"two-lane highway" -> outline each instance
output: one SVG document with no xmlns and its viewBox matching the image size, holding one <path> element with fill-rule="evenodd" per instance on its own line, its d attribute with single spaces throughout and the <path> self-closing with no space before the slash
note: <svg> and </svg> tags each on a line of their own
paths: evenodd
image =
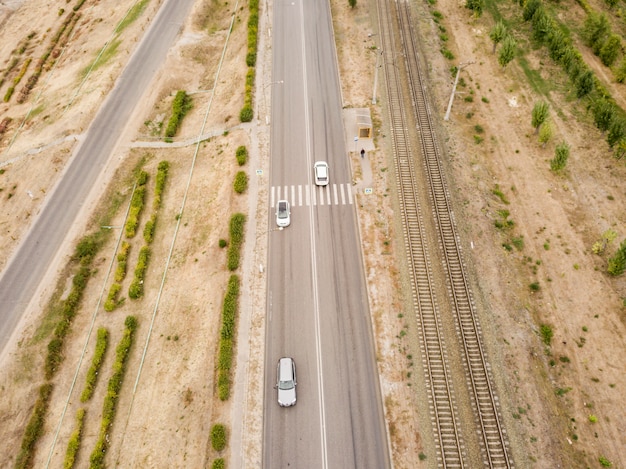
<svg viewBox="0 0 626 469">
<path fill-rule="evenodd" d="M 389 453 L 363 269 L 348 157 L 345 148 L 338 77 L 329 6 L 323 1 L 279 0 L 274 3 L 273 42 L 273 82 L 282 82 L 272 90 L 270 205 L 270 228 L 275 227 L 275 204 L 278 199 L 288 199 L 291 205 L 291 225 L 283 230 L 270 232 L 269 247 L 263 466 L 267 469 L 281 467 L 309 468 L 390 468 Z M 277 360 L 283 356 L 294 357 L 297 368 L 297 405 L 290 408 L 280 408 L 277 403 L 275 386 Z M 330 185 L 323 188 L 314 186 L 312 168 L 316 160 L 326 160 L 330 166 Z"/>
</svg>

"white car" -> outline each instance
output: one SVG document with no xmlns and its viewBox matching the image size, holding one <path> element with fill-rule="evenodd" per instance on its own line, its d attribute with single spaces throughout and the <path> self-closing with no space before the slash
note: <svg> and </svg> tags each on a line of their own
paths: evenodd
<svg viewBox="0 0 626 469">
<path fill-rule="evenodd" d="M 323 161 L 317 161 L 314 165 L 315 184 L 319 186 L 324 186 L 328 185 L 329 181 L 329 167 L 327 163 Z"/>
<path fill-rule="evenodd" d="M 284 357 L 279 360 L 277 368 L 277 382 L 276 387 L 278 391 L 278 404 L 282 407 L 289 407 L 296 404 L 296 374 L 295 363 L 293 359 L 288 357 Z"/>
<path fill-rule="evenodd" d="M 276 223 L 280 228 L 286 227 L 290 225 L 290 206 L 288 200 L 278 200 L 276 208 Z"/>
</svg>

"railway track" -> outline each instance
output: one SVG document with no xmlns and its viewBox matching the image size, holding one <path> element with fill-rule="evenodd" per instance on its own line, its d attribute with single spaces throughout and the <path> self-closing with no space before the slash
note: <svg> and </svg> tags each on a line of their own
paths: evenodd
<svg viewBox="0 0 626 469">
<path fill-rule="evenodd" d="M 470 289 L 441 162 L 443 155 L 438 145 L 432 122 L 423 73 L 418 58 L 418 51 L 411 25 L 410 4 L 405 0 L 394 2 L 378 0 L 379 27 L 383 56 L 393 150 L 398 188 L 400 196 L 404 235 L 414 300 L 422 340 L 420 344 L 429 397 L 429 405 L 440 467 L 450 468 L 470 467 L 461 434 L 456 400 L 447 359 L 445 340 L 458 339 L 464 366 L 484 467 L 501 468 L 513 468 L 513 462 L 508 452 L 508 443 L 482 342 L 482 335 Z M 444 338 L 434 287 L 422 211 L 420 207 L 416 172 L 420 159 L 428 181 L 426 188 L 438 238 L 439 253 L 442 257 L 450 307 L 453 314 L 457 332 L 457 338 Z M 393 64 L 397 44 L 394 33 L 397 27 L 405 62 L 409 98 L 403 93 L 401 70 Z M 411 148 L 411 132 L 417 132 L 420 146 L 416 151 Z M 405 102 L 413 104 L 408 117 Z"/>
</svg>

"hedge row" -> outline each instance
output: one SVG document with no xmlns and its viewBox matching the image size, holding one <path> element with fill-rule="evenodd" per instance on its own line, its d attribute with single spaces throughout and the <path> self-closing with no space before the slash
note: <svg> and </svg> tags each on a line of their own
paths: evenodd
<svg viewBox="0 0 626 469">
<path fill-rule="evenodd" d="M 52 38 L 50 46 L 47 49 L 37 63 L 35 70 L 21 90 L 17 102 L 21 104 L 21 103 L 25 102 L 31 91 L 37 83 L 50 56 L 59 42 L 64 33 L 71 31 L 80 17 L 81 16 L 71 11 L 70 13 Z"/>
<path fill-rule="evenodd" d="M 109 380 L 107 392 L 103 406 L 102 417 L 99 436 L 94 449 L 90 456 L 90 468 L 97 469 L 105 467 L 104 460 L 109 443 L 108 438 L 116 412 L 116 406 L 121 388 L 126 367 L 126 363 L 133 343 L 134 332 L 138 326 L 137 319 L 133 316 L 128 316 L 125 320 L 125 329 L 122 337 L 116 348 L 116 359 L 113 365 L 113 374 Z"/>
<path fill-rule="evenodd" d="M 245 94 L 244 101 L 244 105 L 240 112 L 240 122 L 251 122 L 253 118 L 254 114 L 252 106 L 254 80 L 255 78 L 255 70 L 253 67 L 249 67 L 246 76 Z"/>
<path fill-rule="evenodd" d="M 147 269 L 151 251 L 149 246 L 143 246 L 140 251 L 134 273 L 134 278 L 129 288 L 129 297 L 133 299 L 137 299 L 143 296 L 144 290 L 143 286 L 145 273 Z"/>
<path fill-rule="evenodd" d="M 258 32 L 259 8 L 259 4 L 258 0 L 250 0 L 249 5 L 250 15 L 248 21 L 248 31 L 246 63 L 249 67 L 246 78 L 246 83 L 244 105 L 240 112 L 240 122 L 248 122 L 252 121 L 254 115 L 252 105 L 252 94 L 254 83 L 257 50 Z"/>
<path fill-rule="evenodd" d="M 172 114 L 169 120 L 166 128 L 165 137 L 170 138 L 174 137 L 185 115 L 192 107 L 192 98 L 183 90 L 177 92 L 172 105 Z"/>
<path fill-rule="evenodd" d="M 23 469 L 32 467 L 35 446 L 38 439 L 41 436 L 45 422 L 45 417 L 53 388 L 52 383 L 46 383 L 39 387 L 39 397 L 34 407 L 30 418 L 25 430 L 22 440 L 20 450 L 17 456 L 15 464 L 15 469 Z"/>
<path fill-rule="evenodd" d="M 80 445 L 82 434 L 83 424 L 84 426 L 85 409 L 81 408 L 77 410 L 76 419 L 76 427 L 70 436 L 64 460 L 64 469 L 72 469 L 74 466 Z"/>
<path fill-rule="evenodd" d="M 164 190 L 169 169 L 169 161 L 164 160 L 159 163 L 157 173 L 155 187 L 155 195 L 153 203 L 153 211 L 160 209 L 161 197 Z"/>
<path fill-rule="evenodd" d="M 244 227 L 246 219 L 245 215 L 241 213 L 236 213 L 231 217 L 229 231 L 230 229 L 230 242 L 227 253 L 227 266 L 230 271 L 236 270 L 239 266 L 240 252 L 244 237 Z"/>
<path fill-rule="evenodd" d="M 92 397 L 100 370 L 107 348 L 108 348 L 109 334 L 107 329 L 103 327 L 98 329 L 95 350 L 91 365 L 87 373 L 85 385 L 80 397 L 80 402 L 86 402 Z"/>
<path fill-rule="evenodd" d="M 130 243 L 123 241 L 117 256 L 117 266 L 114 277 L 114 282 L 111 286 L 106 300 L 104 306 L 105 311 L 110 312 L 119 306 L 124 301 L 117 298 L 120 292 L 122 288 L 121 282 L 126 278 L 127 269 L 127 260 L 130 248 Z"/>
<path fill-rule="evenodd" d="M 133 238 L 136 233 L 137 227 L 139 223 L 139 217 L 143 209 L 146 189 L 146 185 L 148 178 L 148 173 L 142 170 L 139 174 L 136 186 L 131 199 L 131 204 L 125 226 L 125 233 L 127 238 Z"/>
<path fill-rule="evenodd" d="M 13 85 L 8 88 L 6 93 L 4 97 L 4 102 L 8 102 L 10 99 L 15 89 L 15 87 L 19 84 L 32 60 L 32 58 L 28 58 L 24 63 L 19 73 L 13 80 Z"/>
<path fill-rule="evenodd" d="M 249 5 L 250 16 L 248 20 L 248 30 L 247 47 L 246 64 L 250 67 L 254 67 L 256 63 L 257 46 L 258 36 L 259 6 L 258 0 L 250 0 Z"/>
<path fill-rule="evenodd" d="M 65 337 L 77 312 L 82 296 L 88 280 L 91 275 L 91 264 L 103 240 L 103 231 L 85 237 L 78 243 L 73 260 L 79 262 L 79 268 L 72 280 L 72 288 L 67 298 L 60 306 L 60 318 L 54 330 L 54 336 L 50 341 L 48 345 L 48 351 L 44 365 L 45 379 L 51 379 L 58 368 L 63 359 L 62 350 Z"/>
<path fill-rule="evenodd" d="M 232 363 L 234 341 L 238 311 L 238 303 L 240 282 L 238 276 L 233 273 L 229 279 L 224 301 L 222 313 L 222 324 L 220 336 L 218 363 L 218 395 L 220 400 L 224 401 L 228 399 L 230 394 L 230 374 Z"/>
</svg>

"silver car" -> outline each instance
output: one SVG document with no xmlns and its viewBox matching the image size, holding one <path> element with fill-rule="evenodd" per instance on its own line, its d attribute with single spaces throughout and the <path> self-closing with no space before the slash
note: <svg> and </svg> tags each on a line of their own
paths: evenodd
<svg viewBox="0 0 626 469">
<path fill-rule="evenodd" d="M 277 368 L 277 382 L 276 387 L 278 391 L 278 402 L 281 407 L 288 407 L 296 404 L 296 374 L 295 363 L 293 359 L 288 357 L 284 357 L 279 360 Z"/>
<path fill-rule="evenodd" d="M 282 228 L 290 225 L 290 206 L 288 200 L 278 200 L 276 208 L 276 222 L 278 226 Z"/>
<path fill-rule="evenodd" d="M 317 161 L 314 165 L 314 170 L 315 184 L 319 186 L 324 186 L 328 185 L 329 181 L 329 167 L 327 163 L 323 161 Z"/>
</svg>

